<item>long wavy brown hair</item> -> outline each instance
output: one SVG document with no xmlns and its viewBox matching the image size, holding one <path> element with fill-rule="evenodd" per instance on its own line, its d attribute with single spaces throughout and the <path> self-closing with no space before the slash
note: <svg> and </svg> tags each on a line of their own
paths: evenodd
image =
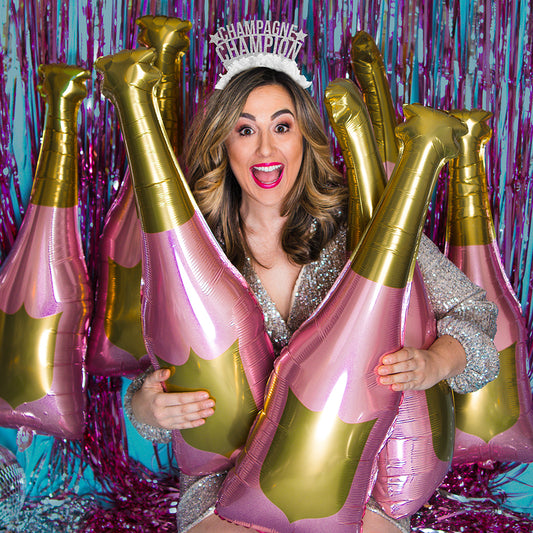
<svg viewBox="0 0 533 533">
<path fill-rule="evenodd" d="M 212 94 L 203 110 L 199 111 L 194 121 L 186 151 L 186 164 L 189 183 L 200 208 L 212 230 L 221 236 L 229 260 L 239 268 L 250 251 L 247 245 L 240 213 L 241 191 L 231 169 L 224 143 L 234 127 L 251 92 L 261 86 L 280 85 L 288 91 L 295 105 L 296 116 L 303 138 L 303 155 L 301 167 L 296 181 L 284 202 L 281 214 L 287 218 L 281 236 L 281 246 L 290 259 L 300 266 L 317 259 L 322 249 L 335 235 L 344 220 L 347 193 L 342 176 L 331 163 L 330 146 L 321 118 L 315 103 L 308 93 L 285 74 L 268 68 L 259 67 L 237 74 L 223 90 L 217 90 Z"/>
</svg>

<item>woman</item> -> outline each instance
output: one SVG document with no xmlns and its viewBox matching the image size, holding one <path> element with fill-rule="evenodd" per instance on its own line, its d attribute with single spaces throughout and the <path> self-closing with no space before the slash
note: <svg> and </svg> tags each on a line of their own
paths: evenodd
<svg viewBox="0 0 533 533">
<path fill-rule="evenodd" d="M 328 140 L 319 114 L 310 96 L 288 74 L 261 67 L 247 70 L 233 77 L 223 90 L 215 91 L 204 112 L 197 117 L 191 136 L 187 158 L 189 181 L 200 208 L 229 258 L 244 275 L 264 311 L 266 328 L 278 354 L 294 332 L 323 299 L 346 261 L 345 242 L 346 193 L 341 177 L 331 164 Z M 448 379 L 452 387 L 461 392 L 476 390 L 498 374 L 498 355 L 491 341 L 495 333 L 495 306 L 486 301 L 482 290 L 472 284 L 424 237 L 420 248 L 419 261 L 438 320 L 439 337 L 427 351 L 408 347 L 384 357 L 377 371 L 379 383 L 398 391 L 428 388 L 443 379 Z M 213 414 L 215 405 L 205 392 L 163 394 L 161 385 L 169 376 L 169 370 L 157 370 L 133 387 L 131 406 L 136 423 L 169 430 L 197 427 Z M 185 491 L 178 513 L 187 516 L 179 531 L 244 531 L 248 529 L 222 521 L 212 514 L 214 496 L 223 476 L 219 474 L 199 481 L 184 478 L 182 487 L 193 484 L 192 492 Z M 371 499 L 364 518 L 364 532 L 396 533 L 409 530 L 406 522 L 392 521 Z M 208 501 L 191 510 L 205 496 Z"/>
</svg>

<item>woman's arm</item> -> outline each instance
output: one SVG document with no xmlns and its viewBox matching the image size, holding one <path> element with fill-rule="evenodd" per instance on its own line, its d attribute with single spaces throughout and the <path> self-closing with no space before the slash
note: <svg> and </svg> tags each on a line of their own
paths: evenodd
<svg viewBox="0 0 533 533">
<path fill-rule="evenodd" d="M 380 383 L 391 386 L 395 390 L 425 390 L 443 379 L 447 379 L 453 390 L 462 393 L 471 392 L 482 387 L 497 376 L 499 371 L 499 356 L 493 341 L 496 331 L 497 306 L 486 299 L 486 292 L 470 281 L 456 266 L 443 256 L 431 240 L 423 236 L 420 246 L 418 261 L 426 287 L 437 321 L 438 338 L 426 351 L 407 347 L 383 357 L 382 363 L 377 370 Z"/>
<path fill-rule="evenodd" d="M 417 390 L 425 390 L 431 387 L 443 379 L 450 379 L 464 371 L 466 364 L 466 354 L 460 342 L 447 334 L 437 338 L 433 344 L 426 350 L 409 347 L 405 347 L 394 353 L 386 355 L 382 358 L 382 363 L 377 370 L 381 384 L 390 386 L 394 391 Z"/>
</svg>

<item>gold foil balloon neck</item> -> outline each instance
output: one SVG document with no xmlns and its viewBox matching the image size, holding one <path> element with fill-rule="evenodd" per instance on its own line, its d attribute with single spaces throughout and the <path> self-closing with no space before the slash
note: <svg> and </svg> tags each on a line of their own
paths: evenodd
<svg viewBox="0 0 533 533">
<path fill-rule="evenodd" d="M 147 15 L 137 19 L 136 23 L 140 28 L 138 39 L 139 44 L 155 48 L 158 54 L 154 64 L 161 72 L 161 80 L 155 88 L 155 92 L 161 117 L 170 142 L 178 156 L 183 150 L 183 136 L 179 126 L 184 123 L 182 108 L 177 104 L 181 100 L 182 88 L 181 63 L 182 57 L 189 47 L 190 43 L 188 33 L 192 26 L 190 22 L 182 19 L 162 16 L 153 16 Z"/>
<path fill-rule="evenodd" d="M 47 105 L 46 123 L 45 128 L 57 132 L 77 135 L 77 115 L 80 103 L 87 95 L 86 81 L 90 76 L 90 72 L 77 66 L 62 64 L 41 64 L 38 69 L 42 81 L 38 86 L 39 93 L 45 98 Z"/>
<path fill-rule="evenodd" d="M 407 104 L 403 107 L 406 120 L 396 128 L 396 135 L 403 145 L 410 142 L 419 145 L 426 145 L 431 142 L 435 155 L 445 160 L 452 159 L 458 155 L 460 150 L 458 139 L 468 132 L 468 128 L 461 120 L 437 110 L 417 104 Z"/>
<path fill-rule="evenodd" d="M 468 129 L 468 133 L 461 138 L 461 151 L 457 158 L 453 163 L 459 167 L 465 167 L 471 165 L 476 165 L 483 160 L 480 156 L 485 145 L 490 139 L 492 135 L 492 131 L 487 121 L 493 116 L 491 112 L 478 109 L 473 110 L 454 110 L 450 112 L 451 115 L 463 121 Z"/>
<path fill-rule="evenodd" d="M 398 138 L 402 141 L 403 147 L 393 173 L 374 215 L 371 226 L 366 231 L 359 246 L 368 253 L 352 255 L 352 270 L 368 279 L 389 287 L 403 288 L 411 281 L 420 238 L 431 195 L 439 172 L 446 160 L 456 156 L 459 150 L 458 138 L 466 133 L 467 128 L 461 121 L 442 112 L 416 104 L 405 106 L 407 120 L 396 128 Z"/>
<path fill-rule="evenodd" d="M 136 22 L 140 29 L 138 37 L 138 42 L 146 46 L 155 48 L 160 52 L 156 64 L 161 69 L 161 63 L 166 60 L 174 63 L 176 59 L 176 55 L 182 55 L 188 50 L 190 43 L 188 33 L 192 26 L 190 21 L 170 17 L 145 15 L 137 19 Z"/>
<path fill-rule="evenodd" d="M 161 73 L 154 65 L 156 58 L 156 52 L 154 48 L 148 49 L 124 50 L 113 55 L 99 57 L 95 63 L 95 68 L 103 74 L 102 93 L 112 101 L 116 101 L 116 93 L 126 90 L 130 88 L 149 93 L 151 95 L 155 86 L 159 81 L 161 77 Z"/>
<path fill-rule="evenodd" d="M 143 230 L 147 233 L 159 233 L 179 226 L 190 220 L 196 210 L 196 204 L 179 166 L 163 124 L 152 90 L 160 77 L 160 72 L 154 65 L 156 54 L 153 49 L 124 50 L 115 55 L 103 57 L 97 60 L 96 67 L 104 76 L 104 92 L 116 105 L 127 150 L 131 174 L 133 178 L 136 199 Z"/>
<path fill-rule="evenodd" d="M 397 123 L 396 114 L 382 57 L 377 45 L 369 34 L 360 30 L 353 38 L 351 49 L 352 69 L 361 87 L 373 126 L 376 142 L 383 162 L 392 164 L 396 162 L 398 155 L 397 141 L 394 132 Z"/>
<path fill-rule="evenodd" d="M 35 205 L 41 205 L 53 207 L 71 207 L 77 205 L 77 115 L 80 103 L 87 94 L 86 81 L 90 75 L 89 71 L 76 66 L 61 64 L 39 65 L 39 72 L 42 78 L 39 88 L 40 93 L 46 98 L 47 107 L 43 137 L 30 201 Z"/>
<path fill-rule="evenodd" d="M 61 64 L 43 64 L 39 66 L 38 71 L 43 80 L 38 87 L 39 91 L 43 96 L 51 98 L 53 102 L 58 99 L 66 99 L 74 101 L 81 101 L 86 97 L 87 93 L 86 81 L 90 76 L 90 72 L 77 66 Z"/>
<path fill-rule="evenodd" d="M 328 106 L 328 113 L 331 119 L 338 123 L 346 123 L 354 117 L 358 117 L 363 114 L 364 108 L 359 105 L 362 100 L 362 96 L 360 91 L 354 83 L 347 79 L 343 78 L 338 78 L 328 84 L 325 93 L 325 102 Z"/>
<path fill-rule="evenodd" d="M 353 82 L 347 79 L 339 78 L 330 83 L 326 89 L 324 97 L 324 101 L 330 122 L 339 143 L 346 165 L 349 194 L 348 227 L 348 237 L 347 248 L 350 252 L 354 250 L 369 221 L 386 185 L 386 177 L 374 136 L 371 120 L 368 114 L 361 92 Z"/>
<path fill-rule="evenodd" d="M 352 40 L 351 57 L 353 62 L 360 62 L 367 65 L 375 61 L 379 61 L 381 56 L 379 51 L 372 37 L 366 31 L 358 31 Z"/>
<path fill-rule="evenodd" d="M 491 212 L 487 187 L 484 154 L 485 145 L 490 140 L 492 132 L 486 121 L 492 117 L 492 113 L 482 110 L 454 110 L 450 114 L 462 120 L 468 128 L 468 132 L 461 140 L 461 150 L 457 158 L 450 163 L 450 184 L 447 231 L 447 237 L 448 245 L 456 246 L 489 244 L 495 240 L 495 232 Z"/>
<path fill-rule="evenodd" d="M 463 121 L 467 126 L 469 131 L 469 135 L 479 140 L 484 144 L 492 137 L 492 131 L 486 122 L 493 116 L 492 112 L 481 109 L 465 110 L 467 109 L 456 109 L 448 112 L 453 116 Z"/>
</svg>

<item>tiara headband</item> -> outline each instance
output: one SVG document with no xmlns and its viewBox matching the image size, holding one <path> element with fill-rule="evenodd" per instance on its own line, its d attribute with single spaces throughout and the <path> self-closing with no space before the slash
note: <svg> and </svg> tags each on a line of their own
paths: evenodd
<svg viewBox="0 0 533 533">
<path fill-rule="evenodd" d="M 236 74 L 255 67 L 267 67 L 287 74 L 304 89 L 308 88 L 311 84 L 300 72 L 295 59 L 303 44 L 306 34 L 298 29 L 296 25 L 277 21 L 272 22 L 259 20 L 239 22 L 219 29 L 216 33 L 210 36 L 210 43 L 214 43 L 217 54 L 226 70 L 225 74 L 221 75 L 214 89 L 223 89 Z"/>
</svg>

